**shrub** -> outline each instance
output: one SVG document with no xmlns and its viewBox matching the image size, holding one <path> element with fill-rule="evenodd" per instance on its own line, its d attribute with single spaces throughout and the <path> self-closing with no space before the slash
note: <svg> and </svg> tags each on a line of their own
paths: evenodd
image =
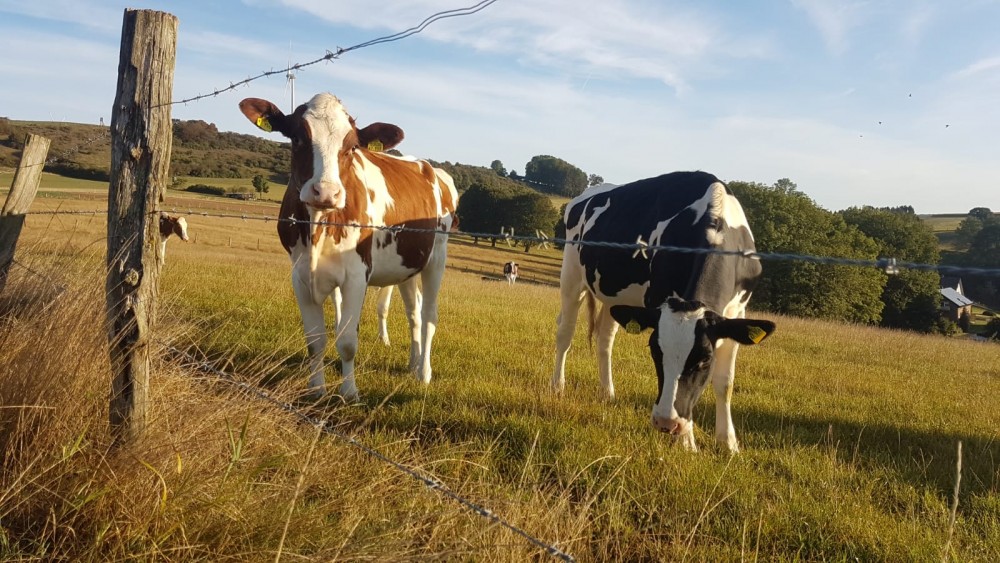
<svg viewBox="0 0 1000 563">
<path fill-rule="evenodd" d="M 185 188 L 185 191 L 220 196 L 225 196 L 226 192 L 226 188 L 201 184 L 195 184 Z"/>
</svg>

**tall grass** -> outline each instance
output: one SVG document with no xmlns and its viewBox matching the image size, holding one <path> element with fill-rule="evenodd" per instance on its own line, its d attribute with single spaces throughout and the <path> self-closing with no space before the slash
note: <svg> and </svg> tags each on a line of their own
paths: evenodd
<svg viewBox="0 0 1000 563">
<path fill-rule="evenodd" d="M 871 328 L 776 317 L 778 332 L 761 346 L 741 350 L 732 409 L 744 452 L 733 458 L 711 446 L 715 413 L 710 391 L 696 408 L 698 455 L 679 451 L 647 424 L 656 384 L 644 339 L 621 333 L 615 349 L 616 401 L 602 400 L 594 358 L 580 329 L 567 365 L 567 391 L 561 399 L 548 392 L 557 291 L 547 286 L 499 284 L 453 270 L 446 275 L 431 385 L 425 388 L 406 373 L 405 323 L 397 299 L 390 317 L 391 348 L 377 343 L 373 303 L 365 304 L 358 364 L 361 404 L 345 406 L 334 398 L 301 406 L 391 458 L 434 475 L 459 493 L 583 560 L 939 560 L 943 555 L 962 561 L 1000 561 L 1000 446 L 995 397 L 1000 396 L 1000 354 L 995 346 Z M 154 373 L 150 436 L 126 450 L 110 449 L 106 426 L 109 379 L 104 337 L 99 248 L 66 242 L 64 231 L 99 237 L 99 225 L 64 222 L 37 229 L 21 260 L 67 287 L 58 296 L 48 284 L 18 269 L 0 303 L 0 419 L 4 457 L 0 482 L 0 559 L 330 560 L 334 559 L 523 561 L 541 556 L 538 549 L 337 439 L 317 436 L 284 413 L 186 367 L 163 349 L 166 343 L 186 349 L 287 401 L 297 401 L 305 386 L 305 349 L 283 254 L 209 245 L 171 243 L 162 286 L 163 300 Z M 509 250 L 455 245 L 457 260 L 492 265 Z M 950 523 L 957 440 L 963 442 L 962 479 L 954 527 Z M 336 384 L 336 355 L 331 346 L 328 376 Z M 218 228 L 251 229 L 237 219 Z"/>
</svg>

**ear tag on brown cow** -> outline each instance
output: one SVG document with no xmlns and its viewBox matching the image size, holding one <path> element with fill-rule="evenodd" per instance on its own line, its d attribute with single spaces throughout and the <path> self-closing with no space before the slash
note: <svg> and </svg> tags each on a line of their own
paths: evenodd
<svg viewBox="0 0 1000 563">
<path fill-rule="evenodd" d="M 270 123 L 266 117 L 261 116 L 256 119 L 256 125 L 261 129 L 267 132 L 272 132 L 272 127 Z"/>
<path fill-rule="evenodd" d="M 765 338 L 767 334 L 764 330 L 758 327 L 754 326 L 747 326 L 747 334 L 750 339 L 756 344 L 761 342 Z"/>
<path fill-rule="evenodd" d="M 384 146 L 382 142 L 378 140 L 373 140 L 368 143 L 366 148 L 370 151 L 375 152 L 381 152 L 384 150 Z"/>
<path fill-rule="evenodd" d="M 632 319 L 625 325 L 626 332 L 630 334 L 639 334 L 641 331 L 641 326 L 636 320 Z"/>
</svg>

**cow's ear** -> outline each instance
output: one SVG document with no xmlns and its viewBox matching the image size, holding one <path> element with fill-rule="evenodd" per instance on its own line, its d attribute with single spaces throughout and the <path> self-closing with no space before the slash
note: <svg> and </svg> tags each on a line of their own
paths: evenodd
<svg viewBox="0 0 1000 563">
<path fill-rule="evenodd" d="M 657 308 L 650 308 L 620 305 L 611 306 L 610 312 L 613 318 L 631 334 L 637 334 L 647 329 L 656 329 L 658 325 L 661 311 Z"/>
<path fill-rule="evenodd" d="M 359 146 L 375 152 L 380 152 L 391 149 L 398 145 L 403 140 L 404 136 L 402 129 L 395 125 L 381 122 L 375 122 L 358 131 Z"/>
<path fill-rule="evenodd" d="M 712 340 L 727 338 L 745 345 L 753 345 L 758 344 L 773 333 L 776 328 L 775 323 L 767 320 L 743 319 L 728 319 L 720 317 L 709 325 L 707 333 Z"/>
<path fill-rule="evenodd" d="M 257 98 L 246 98 L 239 103 L 239 107 L 241 111 L 248 119 L 252 123 L 260 129 L 267 132 L 277 131 L 289 137 L 291 132 L 287 130 L 288 122 L 285 116 L 277 106 L 269 101 Z"/>
</svg>

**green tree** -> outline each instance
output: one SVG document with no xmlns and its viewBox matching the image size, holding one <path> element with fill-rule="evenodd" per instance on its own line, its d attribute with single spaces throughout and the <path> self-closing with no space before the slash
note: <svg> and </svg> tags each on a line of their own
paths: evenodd
<svg viewBox="0 0 1000 563">
<path fill-rule="evenodd" d="M 252 178 L 252 184 L 255 190 L 258 194 L 269 193 L 269 183 L 262 175 L 258 174 Z"/>
<path fill-rule="evenodd" d="M 865 207 L 848 209 L 840 212 L 847 224 L 856 226 L 860 231 L 873 239 L 878 246 L 879 256 L 917 263 L 937 264 L 940 259 L 937 240 L 929 226 L 913 214 L 882 208 Z M 940 277 L 938 273 L 904 269 L 897 274 L 889 276 L 882 293 L 883 308 L 881 326 L 926 332 L 935 332 L 938 317 Z"/>
<path fill-rule="evenodd" d="M 539 155 L 534 157 L 526 164 L 524 178 L 535 186 L 539 191 L 571 197 L 578 195 L 587 187 L 587 176 L 582 170 L 563 160 L 549 155 Z"/>
<path fill-rule="evenodd" d="M 772 186 L 743 182 L 732 182 L 728 185 L 741 202 L 753 232 L 757 249 L 762 252 L 785 253 L 858 259 L 875 259 L 879 250 L 876 243 L 853 226 L 847 225 L 841 216 L 820 208 L 789 179 L 781 179 Z M 867 323 L 879 323 L 883 305 L 880 298 L 887 275 L 874 269 L 839 265 L 829 265 L 796 260 L 788 261 L 769 260 L 764 263 L 763 276 L 751 302 L 752 307 L 791 315 Z"/>
<path fill-rule="evenodd" d="M 994 217 L 993 213 L 990 208 L 984 207 L 977 207 L 970 210 L 968 214 L 969 217 L 974 217 L 984 222 L 988 221 Z"/>
<path fill-rule="evenodd" d="M 491 163 L 490 167 L 498 176 L 502 177 L 506 177 L 507 173 L 501 161 L 499 160 L 495 160 Z"/>
<path fill-rule="evenodd" d="M 604 183 L 604 179 L 602 176 L 595 174 L 590 174 L 588 178 L 588 186 L 595 186 Z"/>
<path fill-rule="evenodd" d="M 970 215 L 963 219 L 957 228 L 955 232 L 957 246 L 961 249 L 967 249 L 983 226 L 983 221 L 976 217 Z"/>
<path fill-rule="evenodd" d="M 473 184 L 459 200 L 458 214 L 461 218 L 463 229 L 469 232 L 494 233 L 499 235 L 501 228 L 509 229 L 514 227 L 515 233 L 533 235 L 537 229 L 550 234 L 556 221 L 556 211 L 547 197 L 517 184 L 508 182 L 503 184 Z M 531 247 L 527 245 L 526 252 Z"/>
</svg>

